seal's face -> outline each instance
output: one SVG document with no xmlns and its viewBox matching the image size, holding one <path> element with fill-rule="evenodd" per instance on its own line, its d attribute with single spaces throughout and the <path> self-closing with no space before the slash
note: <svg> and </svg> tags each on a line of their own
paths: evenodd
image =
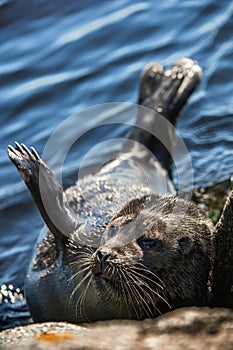
<svg viewBox="0 0 233 350">
<path fill-rule="evenodd" d="M 180 218 L 175 209 L 178 200 L 173 197 L 168 198 L 166 203 L 162 201 L 162 207 L 160 207 L 160 197 L 149 198 L 143 197 L 135 206 L 131 203 L 113 218 L 106 229 L 100 246 L 96 249 L 90 248 L 80 248 L 80 253 L 75 265 L 74 276 L 81 276 L 72 294 L 75 298 L 75 294 L 82 286 L 82 292 L 77 303 L 84 302 L 89 288 L 96 291 L 96 295 L 101 298 L 103 307 L 109 302 L 114 305 L 112 318 L 124 317 L 120 310 L 124 310 L 129 318 L 141 319 L 148 317 L 154 317 L 172 308 L 183 306 L 204 304 L 207 293 L 208 272 L 210 267 L 211 233 L 205 216 L 205 224 L 201 219 L 202 214 L 192 207 L 187 209 Z M 198 225 L 196 218 L 199 214 Z M 173 223 L 172 230 L 169 224 Z"/>
<path fill-rule="evenodd" d="M 111 298 L 113 303 L 123 304 L 128 313 L 128 317 L 132 318 L 141 319 L 147 317 L 154 317 L 159 313 L 163 311 L 158 308 L 162 304 L 164 308 L 169 309 L 170 305 L 164 294 L 164 284 L 160 277 L 152 270 L 150 265 L 145 265 L 147 259 L 145 250 L 141 243 L 134 240 L 125 246 L 109 248 L 108 246 L 101 246 L 92 256 L 92 272 L 95 285 L 98 290 L 100 290 L 102 295 L 106 294 L 106 298 Z M 141 237 L 140 239 L 142 243 L 145 239 Z"/>
</svg>

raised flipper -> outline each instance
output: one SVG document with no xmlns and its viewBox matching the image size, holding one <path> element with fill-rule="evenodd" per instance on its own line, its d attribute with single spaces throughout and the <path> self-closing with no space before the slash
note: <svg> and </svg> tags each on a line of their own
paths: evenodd
<svg viewBox="0 0 233 350">
<path fill-rule="evenodd" d="M 213 271 L 213 283 L 212 287 L 213 297 L 213 302 L 214 306 L 229 307 L 233 308 L 233 189 L 228 197 L 224 207 L 220 218 L 216 225 L 214 234 L 215 242 L 215 247 L 216 253 L 214 266 Z"/>
<path fill-rule="evenodd" d="M 9 146 L 8 149 L 8 153 L 9 157 L 19 172 L 31 193 L 34 200 L 41 214 L 41 215 L 50 231 L 57 237 L 61 239 L 73 232 L 80 226 L 75 215 L 69 206 L 62 188 L 51 171 L 42 160 L 34 149 L 29 150 L 24 144 L 20 144 L 16 142 L 15 147 Z"/>
<path fill-rule="evenodd" d="M 169 121 L 174 127 L 181 110 L 196 87 L 202 76 L 202 71 L 195 61 L 187 58 L 183 58 L 173 66 L 164 71 L 159 63 L 150 63 L 146 66 L 141 75 L 139 94 L 139 104 L 149 108 L 159 113 Z M 147 147 L 156 157 L 168 172 L 171 177 L 172 161 L 172 150 L 175 143 L 175 138 L 173 130 L 165 123 L 162 124 L 156 120 L 156 113 L 154 116 L 140 110 L 136 124 L 138 127 L 134 127 L 128 138 L 138 141 Z M 165 140 L 162 142 L 154 136 L 157 132 Z M 144 129 L 151 130 L 151 134 Z"/>
<path fill-rule="evenodd" d="M 139 98 L 139 103 L 153 109 L 161 114 L 169 120 L 174 126 L 181 110 L 194 90 L 197 86 L 202 76 L 202 70 L 195 61 L 187 58 L 183 58 L 176 63 L 176 64 L 164 71 L 162 70 L 162 66 L 155 62 L 150 63 L 146 66 L 141 75 Z"/>
</svg>

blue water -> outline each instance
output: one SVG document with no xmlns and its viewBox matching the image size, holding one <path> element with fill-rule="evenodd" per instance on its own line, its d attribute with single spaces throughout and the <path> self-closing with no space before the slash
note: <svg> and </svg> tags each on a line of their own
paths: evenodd
<svg viewBox="0 0 233 350">
<path fill-rule="evenodd" d="M 150 60 L 158 61 L 167 66 L 184 56 L 196 59 L 203 69 L 203 80 L 185 108 L 179 121 L 178 128 L 187 145 L 192 158 L 196 186 L 208 186 L 229 178 L 233 173 L 233 102 L 232 98 L 233 84 L 233 43 L 232 39 L 233 27 L 233 4 L 231 0 L 200 0 L 192 1 L 168 0 L 164 1 L 144 0 L 86 1 L 0 0 L 0 106 L 1 110 L 0 147 L 0 284 L 0 319 L 1 327 L 8 327 L 26 322 L 28 314 L 23 294 L 23 282 L 33 245 L 42 226 L 42 221 L 19 175 L 8 159 L 6 153 L 7 145 L 19 141 L 33 146 L 41 153 L 52 132 L 63 120 L 87 107 L 108 102 L 137 102 L 138 84 L 140 71 Z M 81 155 L 76 153 L 77 164 L 72 157 L 67 161 L 65 174 L 66 184 L 74 183 Z M 96 139 L 99 143 L 104 135 L 97 133 L 94 138 L 84 140 L 82 144 L 82 154 Z M 113 131 L 113 136 L 124 137 L 125 129 L 120 127 Z"/>
</svg>

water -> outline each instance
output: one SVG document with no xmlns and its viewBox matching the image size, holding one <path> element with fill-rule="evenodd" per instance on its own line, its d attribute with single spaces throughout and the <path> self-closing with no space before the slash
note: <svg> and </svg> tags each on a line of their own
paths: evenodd
<svg viewBox="0 0 233 350">
<path fill-rule="evenodd" d="M 89 0 L 68 2 L 64 0 L 53 1 L 35 0 L 8 1 L 1 0 L 0 5 L 0 38 L 1 42 L 0 67 L 0 95 L 1 117 L 0 142 L 0 231 L 0 283 L 2 287 L 0 295 L 0 319 L 1 327 L 8 327 L 26 322 L 29 315 L 25 301 L 22 297 L 24 278 L 34 242 L 43 224 L 20 177 L 8 159 L 6 153 L 7 146 L 16 140 L 34 146 L 40 154 L 52 132 L 63 120 L 87 107 L 108 102 L 126 101 L 135 103 L 137 99 L 137 91 L 140 71 L 150 60 L 158 61 L 167 66 L 184 56 L 196 59 L 203 69 L 204 75 L 201 84 L 184 110 L 178 126 L 179 130 L 187 145 L 191 155 L 195 172 L 195 182 L 197 187 L 211 185 L 230 177 L 233 172 L 233 104 L 232 100 L 233 54 L 232 48 L 233 16 L 233 1 L 205 0 L 188 1 L 172 0 L 162 1 L 146 0 L 142 1 L 124 0 L 94 2 Z M 81 154 L 76 155 L 67 160 L 64 174 L 66 185 L 71 184 L 75 181 Z M 95 141 L 100 142 L 105 136 L 97 132 L 93 137 L 83 140 L 80 153 L 84 153 Z M 120 127 L 112 131 L 112 137 L 124 137 L 125 129 Z"/>
</svg>

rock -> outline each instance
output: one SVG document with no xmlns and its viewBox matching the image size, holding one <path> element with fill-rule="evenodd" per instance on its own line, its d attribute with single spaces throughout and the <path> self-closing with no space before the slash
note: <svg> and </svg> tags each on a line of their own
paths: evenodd
<svg viewBox="0 0 233 350">
<path fill-rule="evenodd" d="M 27 350 L 31 349 L 40 350 L 50 349 L 63 350 L 72 350 L 83 349 L 87 350 L 96 349 L 114 350 L 129 349 L 139 349 L 188 350 L 190 349 L 233 350 L 233 311 L 229 309 L 213 308 L 186 308 L 176 310 L 161 316 L 156 319 L 149 319 L 142 321 L 119 320 L 99 322 L 87 324 L 79 325 L 64 323 L 51 323 L 33 324 L 3 331 L 0 335 L 0 348 L 6 350 L 14 348 Z"/>
<path fill-rule="evenodd" d="M 193 201 L 201 208 L 208 211 L 209 213 L 210 219 L 214 222 L 212 223 L 216 224 L 220 216 L 220 214 L 223 208 L 223 204 L 224 204 L 231 190 L 232 187 L 231 178 L 220 183 L 214 184 L 214 185 L 210 187 L 206 187 L 196 188 L 193 190 L 192 197 L 192 201 Z"/>
</svg>

